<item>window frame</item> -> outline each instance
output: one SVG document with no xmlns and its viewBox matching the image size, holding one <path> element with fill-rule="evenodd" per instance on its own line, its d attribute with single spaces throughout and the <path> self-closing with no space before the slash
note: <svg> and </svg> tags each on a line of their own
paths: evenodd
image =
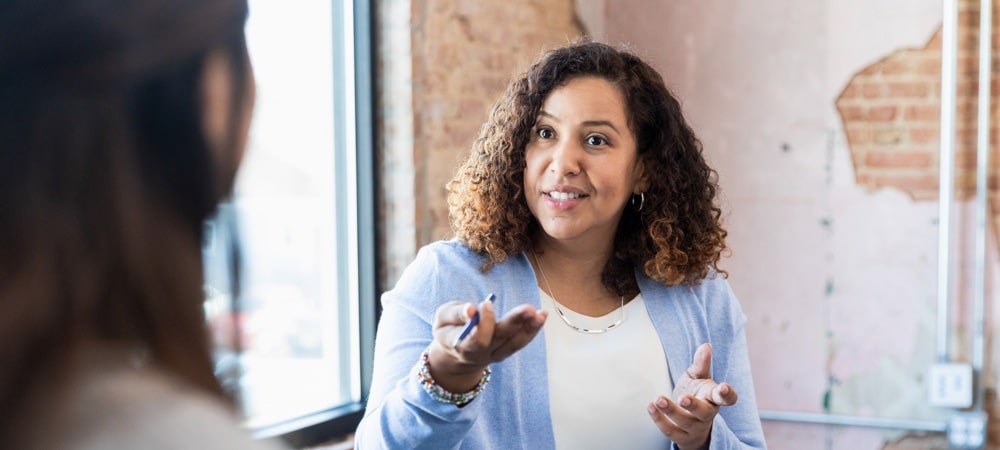
<svg viewBox="0 0 1000 450">
<path fill-rule="evenodd" d="M 349 378 L 353 393 L 359 395 L 357 400 L 298 418 L 250 430 L 255 438 L 276 438 L 293 447 L 309 447 L 332 441 L 352 434 L 362 418 L 371 384 L 375 333 L 378 318 L 376 249 L 381 227 L 376 221 L 374 141 L 373 72 L 372 38 L 374 29 L 371 0 L 335 0 L 331 18 L 333 26 L 333 86 L 335 99 L 346 99 L 334 102 L 334 162 L 336 174 L 336 212 L 338 227 L 337 243 L 350 250 L 339 254 L 337 279 L 346 281 L 349 287 L 340 290 L 338 302 L 341 319 L 337 326 L 348 328 L 351 348 L 346 361 L 354 369 Z M 353 61 L 353 71 L 336 69 L 348 67 L 348 61 Z M 356 263 L 356 271 L 349 270 Z"/>
</svg>

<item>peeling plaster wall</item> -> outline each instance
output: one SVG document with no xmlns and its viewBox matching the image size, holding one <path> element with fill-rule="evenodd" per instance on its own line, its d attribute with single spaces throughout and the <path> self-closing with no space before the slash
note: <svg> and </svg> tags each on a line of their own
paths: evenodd
<svg viewBox="0 0 1000 450">
<path fill-rule="evenodd" d="M 627 44 L 652 61 L 681 100 L 688 118 L 702 139 L 708 160 L 719 171 L 733 256 L 723 264 L 749 318 L 747 330 L 760 409 L 815 412 L 902 419 L 943 419 L 948 412 L 927 405 L 925 374 L 934 357 L 936 305 L 938 208 L 936 193 L 916 192 L 902 184 L 858 184 L 858 171 L 873 168 L 856 164 L 836 102 L 853 77 L 900 49 L 924 49 L 941 24 L 940 0 L 837 0 L 790 2 L 784 0 L 669 2 L 633 0 L 577 0 L 600 15 L 581 14 L 585 27 L 599 29 L 610 43 Z M 765 422 L 765 431 L 772 449 L 941 448 L 941 437 L 904 436 L 901 432 L 875 429 Z M 954 309 L 953 350 L 958 359 L 967 359 L 971 272 L 971 204 L 961 199 L 956 205 L 955 267 L 957 305 Z M 926 153 L 892 161 L 870 160 L 894 168 L 920 166 L 936 187 L 936 155 L 929 161 Z M 933 95 L 932 87 L 897 86 L 899 96 Z M 988 249 L 990 285 L 998 281 L 995 244 Z M 989 372 L 986 385 L 995 387 L 994 370 Z"/>
<path fill-rule="evenodd" d="M 910 419 L 943 417 L 943 413 L 927 406 L 924 373 L 933 359 L 937 244 L 937 205 L 932 187 L 917 194 L 902 184 L 870 183 L 858 176 L 856 135 L 847 130 L 836 103 L 852 79 L 896 52 L 926 47 L 940 24 L 940 0 L 832 0 L 792 2 L 785 0 L 660 2 L 649 0 L 517 0 L 512 3 L 481 0 L 379 0 L 383 179 L 393 181 L 381 212 L 389 223 L 385 242 L 387 287 L 421 244 L 448 235 L 443 187 L 507 79 L 544 49 L 570 40 L 578 34 L 575 17 L 598 39 L 627 44 L 656 65 L 683 103 L 685 113 L 703 141 L 708 160 L 719 171 L 733 256 L 723 263 L 748 316 L 747 330 L 760 408 L 770 410 L 817 412 Z M 905 449 L 944 448 L 941 438 L 861 428 L 764 422 L 771 449 Z M 965 200 L 956 205 L 956 297 L 952 351 L 967 359 L 971 241 L 971 207 Z M 989 283 L 999 281 L 995 237 L 991 233 Z M 995 387 L 996 361 L 988 356 L 987 384 Z M 918 156 L 906 163 L 934 171 Z M 996 406 L 995 392 L 988 393 L 990 410 Z M 995 348 L 990 326 L 987 349 Z M 934 141 L 918 133 L 923 145 Z M 997 308 L 989 308 L 994 323 Z"/>
</svg>

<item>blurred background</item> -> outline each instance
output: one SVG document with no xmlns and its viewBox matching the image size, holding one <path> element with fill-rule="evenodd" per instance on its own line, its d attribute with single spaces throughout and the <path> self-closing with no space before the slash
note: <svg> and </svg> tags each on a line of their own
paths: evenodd
<svg viewBox="0 0 1000 450">
<path fill-rule="evenodd" d="M 378 294 L 390 288 L 421 245 L 449 237 L 445 186 L 505 84 L 545 50 L 586 36 L 630 49 L 654 64 L 679 100 L 721 182 L 723 210 L 732 254 L 721 264 L 744 308 L 757 397 L 769 446 L 774 449 L 881 449 L 1000 448 L 1000 419 L 996 419 L 995 288 L 997 283 L 996 188 L 996 101 L 983 102 L 987 165 L 976 164 L 980 79 L 997 94 L 996 31 L 983 33 L 992 50 L 985 75 L 979 74 L 980 2 L 968 0 L 686 0 L 412 0 L 251 2 L 248 41 L 258 77 L 258 103 L 247 161 L 233 202 L 223 209 L 206 246 L 209 276 L 206 307 L 217 335 L 219 372 L 240 395 L 250 425 L 261 435 L 280 435 L 300 447 L 338 439 L 354 429 L 366 391 Z M 234 269 L 242 275 L 238 290 L 231 284 Z"/>
</svg>

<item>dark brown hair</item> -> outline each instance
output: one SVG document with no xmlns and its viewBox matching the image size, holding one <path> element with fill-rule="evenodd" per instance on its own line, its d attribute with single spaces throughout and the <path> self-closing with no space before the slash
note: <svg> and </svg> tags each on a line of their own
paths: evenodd
<svg viewBox="0 0 1000 450">
<path fill-rule="evenodd" d="M 21 417 L 38 397 L 66 382 L 86 350 L 117 347 L 147 355 L 150 363 L 182 381 L 224 400 L 224 394 L 214 374 L 203 310 L 201 242 L 202 223 L 231 188 L 236 162 L 215 160 L 214 154 L 236 155 L 236 151 L 212 152 L 202 128 L 201 72 L 208 54 L 225 49 L 234 75 L 232 118 L 236 121 L 249 76 L 243 27 L 247 16 L 246 0 L 6 0 L 0 4 L 0 161 L 0 368 L 0 442 L 10 443 L 17 425 L 31 419 Z"/>
<path fill-rule="evenodd" d="M 721 210 L 716 206 L 717 176 L 704 160 L 700 143 L 682 115 L 679 103 L 666 87 L 660 75 L 637 56 L 602 43 L 583 42 L 557 48 L 546 53 L 524 73 L 513 81 L 494 106 L 472 147 L 471 153 L 448 184 L 451 226 L 458 239 L 484 256 L 484 271 L 512 255 L 529 249 L 540 226 L 529 210 L 523 191 L 526 147 L 541 107 L 550 93 L 574 78 L 588 76 L 600 77 L 619 87 L 625 100 L 627 117 L 649 182 L 642 209 L 627 208 L 620 221 L 615 238 L 615 253 L 604 269 L 603 283 L 613 292 L 623 295 L 634 286 L 632 269 L 640 266 L 648 276 L 667 285 L 699 282 L 711 269 L 726 274 L 716 267 L 725 246 L 726 232 L 720 224 Z"/>
</svg>

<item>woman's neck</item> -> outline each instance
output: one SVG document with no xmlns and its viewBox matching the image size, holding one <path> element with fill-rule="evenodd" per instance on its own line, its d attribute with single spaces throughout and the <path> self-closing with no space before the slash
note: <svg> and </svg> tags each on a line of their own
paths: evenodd
<svg viewBox="0 0 1000 450">
<path fill-rule="evenodd" d="M 610 245 L 603 247 L 580 247 L 564 245 L 543 239 L 536 241 L 531 259 L 539 286 L 560 304 L 582 314 L 593 316 L 601 316 L 621 306 L 621 297 L 607 288 L 603 283 L 604 270 L 612 254 L 612 249 Z"/>
</svg>

